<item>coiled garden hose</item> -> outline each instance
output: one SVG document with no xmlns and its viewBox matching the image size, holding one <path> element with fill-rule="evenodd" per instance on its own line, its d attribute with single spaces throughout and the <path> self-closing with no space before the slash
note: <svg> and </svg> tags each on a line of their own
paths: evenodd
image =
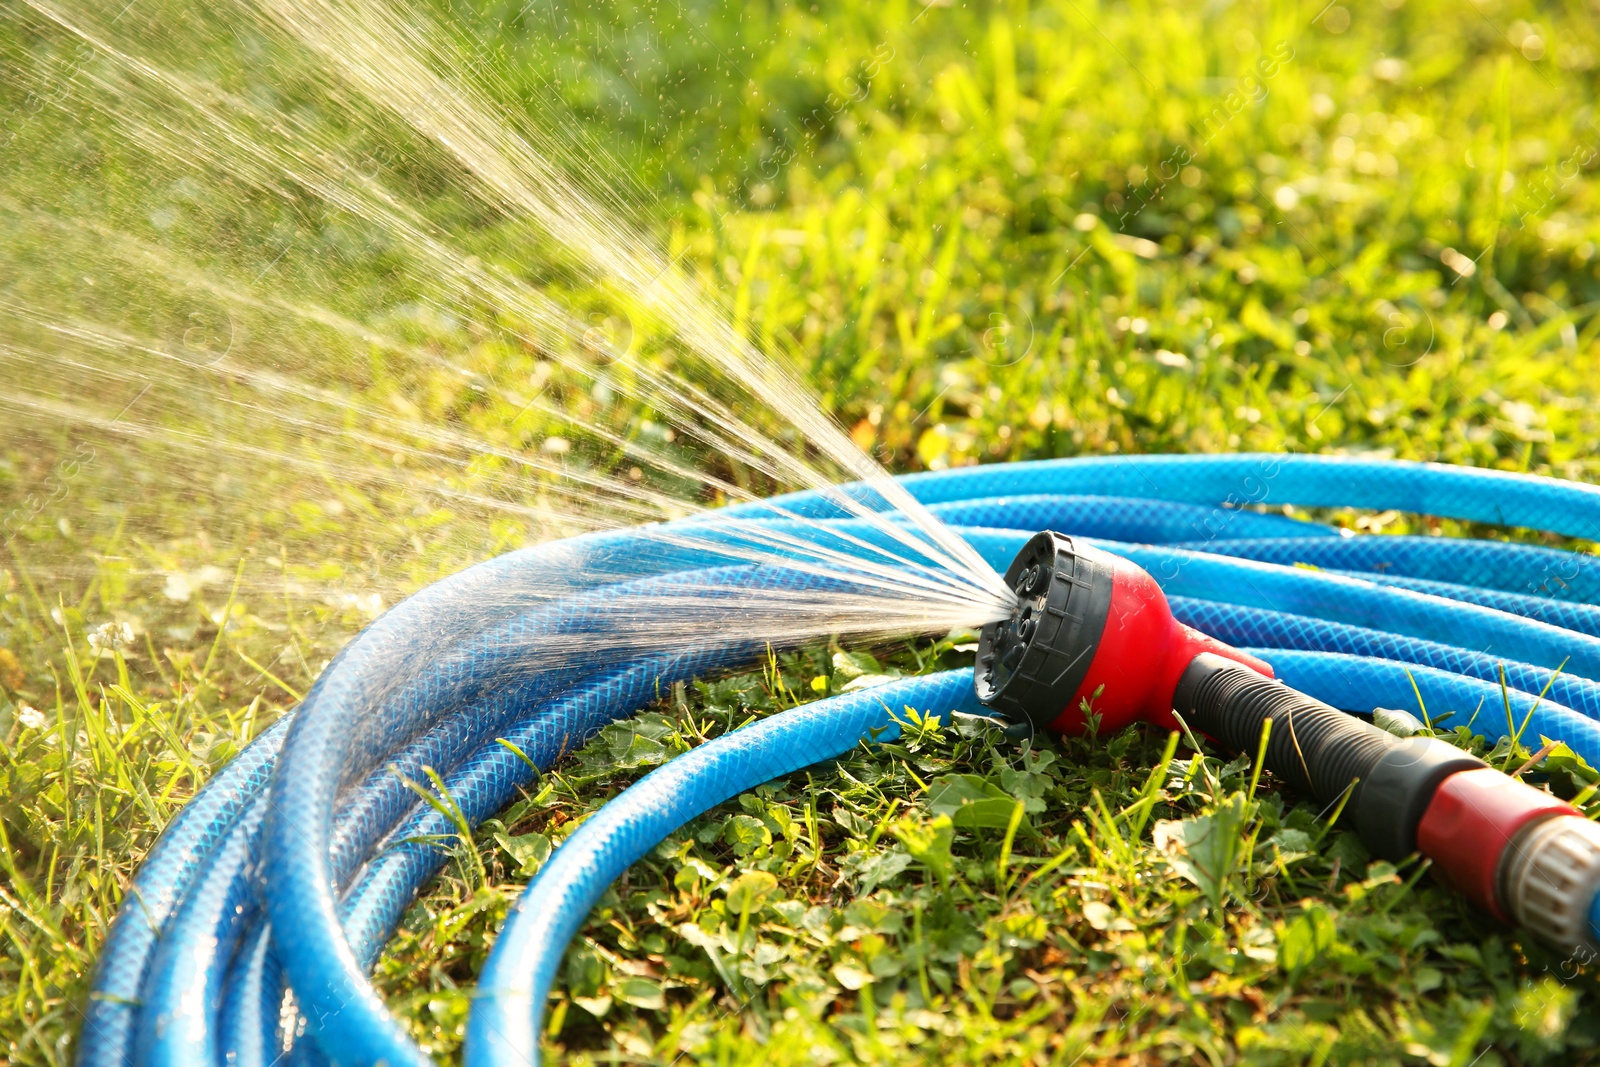
<svg viewBox="0 0 1600 1067">
<path fill-rule="evenodd" d="M 305 1063 L 420 1065 L 428 1060 L 384 1009 L 365 975 L 411 899 L 446 857 L 420 840 L 456 829 L 383 768 L 436 767 L 466 821 L 479 822 L 597 728 L 653 699 L 659 685 L 738 665 L 784 634 L 747 633 L 632 658 L 609 651 L 536 671 L 538 638 L 581 649 L 587 637 L 626 625 L 616 606 L 638 589 L 746 582 L 804 596 L 812 576 L 662 539 L 659 529 L 602 533 L 507 554 L 434 584 L 381 617 L 336 657 L 293 715 L 263 734 L 196 796 L 153 848 L 103 949 L 78 1049 L 80 1064 L 266 1064 L 288 1054 Z M 1389 509 L 1600 541 L 1600 488 L 1535 477 L 1436 465 L 1308 456 L 1126 456 L 1001 465 L 903 477 L 900 484 L 947 521 L 997 569 L 1009 568 L 1039 529 L 1061 530 L 1071 559 L 1141 567 L 1179 619 L 1215 640 L 1173 629 L 1196 653 L 1161 676 L 1174 690 L 1150 695 L 1158 719 L 1179 699 L 1247 738 L 1268 719 L 1345 727 L 1299 699 L 1356 711 L 1409 704 L 1415 688 L 1430 711 L 1510 708 L 1528 727 L 1600 763 L 1600 651 L 1592 607 L 1600 602 L 1600 562 L 1586 555 L 1494 541 L 1339 535 L 1328 527 L 1250 510 L 1250 505 Z M 638 801 L 607 807 L 559 847 L 514 911 L 492 955 L 469 1026 L 469 1063 L 533 1063 L 539 1013 L 564 942 L 613 875 L 679 821 L 765 779 L 851 747 L 905 703 L 932 711 L 972 708 L 972 676 L 958 671 L 822 701 L 711 742 L 646 778 L 635 790 L 673 781 L 673 804 L 657 803 L 637 825 Z M 1464 892 L 1545 932 L 1590 930 L 1550 911 L 1550 879 L 1586 877 L 1583 833 L 1542 793 L 1506 805 L 1494 831 L 1515 836 L 1539 862 L 1487 874 L 1483 862 L 1458 864 Z M 1417 842 L 1441 857 L 1499 785 L 1463 766 L 1433 781 Z M 873 537 L 826 493 L 779 497 L 784 512 Z M 533 579 L 571 593 L 530 603 L 493 594 Z M 1474 729 L 1501 736 L 1504 712 L 1478 716 Z M 1072 726 L 1074 688 L 1046 725 Z M 1395 746 L 1359 743 L 1368 771 Z M 1268 669 L 1298 692 L 1258 691 Z M 1302 786 L 1331 789 L 1338 771 L 1313 773 Z M 1192 664 L 1213 672 L 1176 694 Z M 721 513 L 761 519 L 760 504 Z M 1067 678 L 1040 676 L 1058 697 Z"/>
</svg>

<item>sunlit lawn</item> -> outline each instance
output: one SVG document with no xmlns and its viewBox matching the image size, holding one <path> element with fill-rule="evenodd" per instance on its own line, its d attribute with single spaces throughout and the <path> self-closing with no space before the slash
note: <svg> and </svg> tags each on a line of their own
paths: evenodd
<svg viewBox="0 0 1600 1067">
<path fill-rule="evenodd" d="M 858 443 L 896 471 L 1109 451 L 1343 450 L 1595 479 L 1600 433 L 1599 23 L 1594 7 L 1417 0 L 1365 4 L 1035 5 L 490 4 L 454 15 L 482 39 L 507 100 L 549 83 L 637 186 L 636 220 L 697 270 L 753 339 L 796 363 Z M 938 722 L 915 737 L 768 786 L 692 824 L 618 884 L 574 946 L 550 1019 L 550 1054 L 600 1062 L 1109 1062 L 1530 1064 L 1594 1062 L 1598 989 L 1592 978 L 1438 889 L 1414 867 L 1372 863 L 1354 837 L 1265 783 L 1250 796 L 1248 761 L 1173 753 L 1154 731 L 1023 748 L 994 729 Z M 519 521 L 480 522 L 409 507 L 406 496 L 263 464 L 189 484 L 170 456 L 4 410 L 0 444 L 0 1056 L 20 1065 L 66 1061 L 95 950 L 141 854 L 199 783 L 302 693 L 343 640 L 395 595 L 529 537 Z M 475 837 L 488 882 L 458 861 L 414 908 L 378 979 L 430 1049 L 453 1056 L 486 945 L 539 858 L 607 795 L 698 738 L 870 674 L 960 665 L 960 635 L 867 657 L 818 647 L 748 675 L 676 691 L 627 732 L 607 732 Z M 15 134 L 0 172 L 0 218 L 68 200 L 135 236 L 246 279 L 267 268 L 352 319 L 385 323 L 488 374 L 522 372 L 522 356 L 417 313 L 378 249 L 339 244 L 323 220 L 260 203 L 206 204 L 114 153 L 86 153 L 69 111 L 48 107 L 23 122 L 21 89 L 4 83 Z M 492 435 L 510 414 L 460 375 L 372 372 L 342 382 L 363 399 Z M 1189 877 L 1152 843 L 1156 821 L 1205 818 L 1226 837 L 1254 842 L 1221 881 Z M 479 254 L 518 264 L 520 232 L 459 208 L 446 184 L 419 174 L 415 192 Z M 929 796 L 942 787 L 1026 798 L 1027 818 L 1003 860 L 1002 826 L 943 823 Z M 0 298 L 39 299 L 54 250 L 17 226 L 0 261 Z M 7 58 L 66 46 L 13 19 Z M 1334 514 L 1362 530 L 1415 530 L 1413 517 Z M 1553 770 L 1551 787 L 1570 791 L 1592 776 L 1583 767 Z M 295 251 L 276 268 L 277 241 L 236 239 L 266 231 L 288 234 Z M 244 61 L 211 38 L 220 70 Z"/>
</svg>

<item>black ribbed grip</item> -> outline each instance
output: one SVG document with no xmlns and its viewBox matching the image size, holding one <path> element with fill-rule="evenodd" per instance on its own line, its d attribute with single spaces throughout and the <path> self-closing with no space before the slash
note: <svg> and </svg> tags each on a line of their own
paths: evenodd
<svg viewBox="0 0 1600 1067">
<path fill-rule="evenodd" d="M 1298 793 L 1326 804 L 1338 799 L 1354 780 L 1367 781 L 1375 767 L 1400 740 L 1380 729 L 1221 656 L 1205 653 L 1196 657 L 1181 677 L 1174 695 L 1174 708 L 1191 727 L 1229 749 L 1254 755 L 1259 749 L 1263 724 L 1273 719 L 1264 766 Z"/>
</svg>

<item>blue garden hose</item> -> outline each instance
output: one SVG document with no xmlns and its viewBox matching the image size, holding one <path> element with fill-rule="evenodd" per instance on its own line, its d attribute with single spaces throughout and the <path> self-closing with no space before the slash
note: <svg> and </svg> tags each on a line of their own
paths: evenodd
<svg viewBox="0 0 1600 1067">
<path fill-rule="evenodd" d="M 143 867 L 103 952 L 78 1051 L 81 1064 L 271 1062 L 289 1038 L 278 1027 L 285 978 L 306 1026 L 294 1054 L 308 1062 L 420 1064 L 427 1060 L 385 1010 L 364 975 L 409 901 L 447 855 L 437 847 L 394 843 L 454 832 L 382 766 L 437 767 L 470 822 L 489 816 L 534 775 L 499 737 L 545 767 L 608 721 L 632 712 L 666 682 L 736 665 L 779 634 L 741 634 L 739 642 L 630 659 L 615 654 L 563 660 L 561 671 L 527 671 L 532 637 L 574 643 L 625 618 L 615 607 L 642 583 L 703 584 L 708 567 L 791 590 L 807 582 L 801 572 L 748 573 L 735 556 L 676 543 L 648 530 L 605 533 L 511 553 L 433 585 L 374 622 L 334 660 L 293 717 L 253 743 L 177 817 Z M 1479 712 L 1473 729 L 1503 735 L 1500 662 L 1514 707 L 1527 710 L 1548 683 L 1532 727 L 1600 763 L 1600 650 L 1589 605 L 1600 603 L 1600 569 L 1590 556 L 1498 542 L 1435 538 L 1337 537 L 1326 527 L 1240 509 L 1245 505 L 1390 509 L 1600 539 L 1600 490 L 1546 479 L 1433 465 L 1303 456 L 1151 456 L 1006 464 L 901 479 L 995 565 L 1003 566 L 1029 534 L 1046 526 L 1102 539 L 1152 572 L 1187 620 L 1225 640 L 1253 646 L 1296 686 L 1346 708 L 1404 704 L 1415 680 L 1431 714 Z M 514 1048 L 506 1063 L 530 1063 L 542 997 L 525 962 L 562 945 L 520 941 L 521 920 L 509 923 L 484 979 L 488 994 L 472 1017 L 473 1049 Z M 891 698 L 933 709 L 961 686 L 944 675 L 809 706 L 819 755 L 853 746 Z M 780 498 L 786 511 L 851 526 L 838 503 L 816 493 Z M 731 775 L 676 810 L 685 813 L 745 787 Z M 544 869 L 558 871 L 580 853 L 576 833 Z M 581 892 L 555 927 L 562 931 L 582 921 Z M 596 872 L 626 866 L 627 847 L 614 846 Z M 518 599 L 530 582 L 567 595 Z M 529 1010 L 494 1002 L 499 988 Z M 754 774 L 774 765 L 742 757 Z"/>
</svg>

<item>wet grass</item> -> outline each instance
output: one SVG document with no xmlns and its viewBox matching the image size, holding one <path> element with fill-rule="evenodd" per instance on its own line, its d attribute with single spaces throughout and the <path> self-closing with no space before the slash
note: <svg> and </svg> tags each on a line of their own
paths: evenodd
<svg viewBox="0 0 1600 1067">
<path fill-rule="evenodd" d="M 752 337 L 797 361 L 856 439 L 894 470 L 1110 451 L 1346 450 L 1593 478 L 1600 431 L 1600 223 L 1595 216 L 1600 48 L 1593 9 L 1493 3 L 1093 5 L 1067 0 L 1030 6 L 633 6 L 463 10 L 510 91 L 546 80 L 648 193 L 639 216 L 723 295 Z M 1354 838 L 1223 753 L 1198 756 L 1155 731 L 1023 747 L 978 724 L 938 722 L 902 741 L 770 785 L 696 822 L 627 876 L 585 927 L 551 1008 L 551 1054 L 600 1062 L 1593 1063 L 1596 987 L 1588 972 L 1476 914 L 1410 865 L 1371 864 Z M 0 432 L 0 927 L 0 1035 L 14 1064 L 66 1061 L 95 949 L 141 855 L 194 788 L 302 693 L 343 640 L 394 595 L 527 537 L 517 522 L 479 523 L 357 479 L 234 470 L 190 484 L 139 447 L 11 418 Z M 592 744 L 476 836 L 479 864 L 456 862 L 411 913 L 378 978 L 430 1048 L 454 1051 L 475 973 L 504 909 L 544 852 L 607 795 L 684 745 L 867 674 L 961 664 L 948 641 L 879 651 L 879 664 L 817 648 L 739 678 L 688 687 Z M 5 98 L 25 161 L 5 173 L 5 207 L 52 202 L 66 176 L 137 236 L 214 250 L 218 269 L 274 277 L 495 373 L 526 373 L 532 357 L 416 313 L 384 255 L 300 208 L 206 203 L 109 155 L 84 154 L 64 115 L 48 106 L 19 126 L 17 95 Z M 458 375 L 372 371 L 345 383 L 365 398 L 486 430 L 508 424 L 502 403 Z M 1253 845 L 1199 876 L 1155 829 L 1188 821 Z M 486 254 L 514 258 L 521 233 L 463 210 L 445 191 L 433 208 Z M 1001 854 L 1013 809 L 940 810 L 941 783 L 1022 800 L 1009 854 Z M 1538 770 L 1554 790 L 1576 795 L 1595 776 L 1558 756 Z M 1429 528 L 1409 515 L 1333 515 L 1367 531 Z M 223 232 L 303 235 L 301 243 L 215 241 Z M 27 278 L 6 270 L 4 292 L 28 292 Z"/>
</svg>

